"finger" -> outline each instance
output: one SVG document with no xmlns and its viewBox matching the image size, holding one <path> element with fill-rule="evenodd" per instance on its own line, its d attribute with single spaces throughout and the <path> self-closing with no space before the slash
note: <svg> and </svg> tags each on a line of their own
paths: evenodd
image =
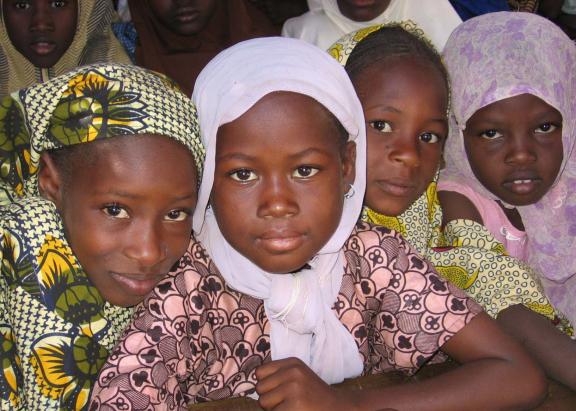
<svg viewBox="0 0 576 411">
<path fill-rule="evenodd" d="M 291 357 L 285 359 L 272 361 L 264 364 L 258 367 L 255 372 L 258 380 L 262 379 L 277 372 L 279 370 L 283 368 L 298 364 L 304 364 L 302 361 L 296 358 Z"/>
<path fill-rule="evenodd" d="M 256 387 L 256 391 L 260 394 L 262 394 L 272 390 L 284 383 L 299 382 L 303 382 L 305 385 L 308 380 L 312 383 L 316 376 L 305 364 L 298 360 L 294 361 L 284 361 L 273 373 L 269 374 L 262 378 L 259 378 Z"/>
<path fill-rule="evenodd" d="M 281 386 L 276 386 L 272 389 L 259 395 L 258 402 L 263 409 L 267 411 L 272 410 L 276 411 L 279 406 L 283 403 L 286 397 L 285 389 Z"/>
</svg>

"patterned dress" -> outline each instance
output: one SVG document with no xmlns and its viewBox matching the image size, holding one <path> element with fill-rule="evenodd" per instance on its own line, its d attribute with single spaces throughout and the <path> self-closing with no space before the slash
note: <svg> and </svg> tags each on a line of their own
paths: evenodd
<svg viewBox="0 0 576 411">
<path fill-rule="evenodd" d="M 132 324 L 102 370 L 94 390 L 90 410 L 111 410 L 186 409 L 187 404 L 252 394 L 256 387 L 255 368 L 270 360 L 269 324 L 262 301 L 240 293 L 228 287 L 200 243 L 192 243 L 178 270 L 162 282 L 137 310 Z M 354 337 L 365 365 L 363 375 L 383 372 L 394 369 L 413 373 L 437 353 L 440 347 L 470 321 L 482 309 L 461 291 L 443 280 L 396 232 L 360 222 L 342 250 L 346 260 L 345 272 L 339 294 L 333 306 L 333 312 Z"/>
</svg>

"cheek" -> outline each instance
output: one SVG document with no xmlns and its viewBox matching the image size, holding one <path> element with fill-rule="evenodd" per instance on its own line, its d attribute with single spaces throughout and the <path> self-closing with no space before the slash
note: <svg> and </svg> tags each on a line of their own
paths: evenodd
<svg viewBox="0 0 576 411">
<path fill-rule="evenodd" d="M 180 230 L 171 230 L 171 232 L 167 233 L 165 238 L 168 245 L 169 261 L 171 267 L 186 251 L 190 242 L 192 234 L 192 225 L 190 224 Z"/>
</svg>

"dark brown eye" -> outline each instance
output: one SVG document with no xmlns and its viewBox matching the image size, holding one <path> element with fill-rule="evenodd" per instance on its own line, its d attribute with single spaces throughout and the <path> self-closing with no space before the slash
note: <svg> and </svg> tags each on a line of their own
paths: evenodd
<svg viewBox="0 0 576 411">
<path fill-rule="evenodd" d="M 387 122 L 383 120 L 376 120 L 368 122 L 369 126 L 378 131 L 385 133 L 391 132 L 393 130 L 392 129 L 391 125 Z"/>
<path fill-rule="evenodd" d="M 243 182 L 255 180 L 256 176 L 253 171 L 246 169 L 239 169 L 229 173 L 232 179 Z"/>
<path fill-rule="evenodd" d="M 294 171 L 293 176 L 293 177 L 298 178 L 306 178 L 314 176 L 319 171 L 317 168 L 310 166 L 300 166 Z"/>
</svg>

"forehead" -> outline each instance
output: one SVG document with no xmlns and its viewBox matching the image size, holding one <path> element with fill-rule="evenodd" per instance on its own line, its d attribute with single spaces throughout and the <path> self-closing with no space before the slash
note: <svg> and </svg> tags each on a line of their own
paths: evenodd
<svg viewBox="0 0 576 411">
<path fill-rule="evenodd" d="M 292 145 L 321 145 L 338 146 L 340 132 L 336 118 L 321 104 L 314 99 L 306 95 L 290 92 L 276 92 L 265 95 L 241 116 L 232 122 L 223 125 L 218 129 L 217 152 L 231 148 L 250 150 L 257 146 L 284 149 L 288 148 Z"/>
<path fill-rule="evenodd" d="M 379 98 L 410 99 L 425 94 L 429 98 L 431 93 L 448 104 L 448 89 L 443 76 L 437 67 L 423 59 L 410 56 L 397 56 L 392 58 L 380 60 L 369 65 L 357 75 L 354 81 L 361 101 L 370 97 Z"/>
<path fill-rule="evenodd" d="M 143 135 L 120 136 L 94 142 L 81 144 L 80 150 L 75 152 L 70 159 L 72 166 L 72 175 L 83 179 L 90 178 L 95 182 L 100 181 L 105 181 L 110 178 L 116 179 L 120 177 L 129 180 L 134 178 L 155 180 L 155 176 L 160 175 L 161 171 L 173 168 L 179 168 L 182 174 L 190 178 L 196 179 L 196 171 L 192 154 L 185 146 L 168 137 L 151 134 L 141 134 Z"/>
<path fill-rule="evenodd" d="M 543 114 L 554 113 L 562 118 L 561 113 L 554 107 L 539 97 L 529 93 L 522 94 L 501 99 L 493 102 L 477 110 L 466 123 L 492 118 L 504 121 L 511 120 L 510 114 L 513 114 L 520 118 L 523 122 L 532 116 L 539 116 Z"/>
</svg>

